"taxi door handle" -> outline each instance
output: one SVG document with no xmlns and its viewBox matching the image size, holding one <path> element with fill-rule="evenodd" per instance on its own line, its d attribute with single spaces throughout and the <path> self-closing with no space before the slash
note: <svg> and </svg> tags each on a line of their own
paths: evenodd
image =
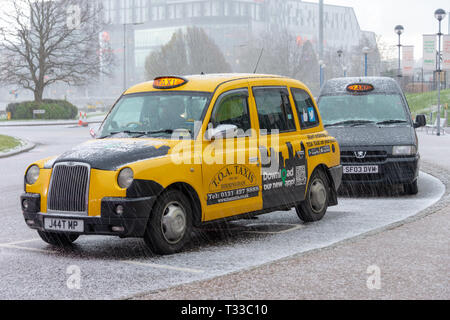
<svg viewBox="0 0 450 320">
<path fill-rule="evenodd" d="M 253 164 L 256 163 L 257 163 L 259 167 L 259 158 L 257 157 L 252 157 L 254 158 L 249 158 L 249 162 Z"/>
</svg>

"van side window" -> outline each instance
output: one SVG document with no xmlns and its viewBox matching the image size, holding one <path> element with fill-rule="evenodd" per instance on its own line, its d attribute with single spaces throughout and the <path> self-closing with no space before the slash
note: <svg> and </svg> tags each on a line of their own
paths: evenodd
<svg viewBox="0 0 450 320">
<path fill-rule="evenodd" d="M 269 132 L 276 129 L 280 132 L 287 132 L 295 130 L 295 123 L 291 106 L 289 101 L 287 89 L 279 88 L 254 88 L 253 91 L 257 108 L 260 127 L 260 130 L 266 130 Z"/>
<path fill-rule="evenodd" d="M 213 128 L 217 128 L 218 126 L 224 124 L 235 125 L 239 128 L 237 129 L 241 129 L 245 132 L 251 128 L 249 113 L 248 102 L 248 90 L 240 90 L 226 93 L 221 97 L 220 97 L 214 108 L 212 116 L 210 123 L 212 124 Z"/>
<path fill-rule="evenodd" d="M 301 89 L 296 88 L 292 88 L 291 90 L 295 103 L 301 127 L 301 129 L 306 129 L 315 127 L 319 125 L 319 119 L 318 114 L 311 97 L 307 92 Z"/>
</svg>

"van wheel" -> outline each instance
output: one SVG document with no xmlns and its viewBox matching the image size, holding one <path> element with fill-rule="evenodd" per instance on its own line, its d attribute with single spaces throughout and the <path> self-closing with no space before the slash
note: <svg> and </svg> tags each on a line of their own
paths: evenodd
<svg viewBox="0 0 450 320">
<path fill-rule="evenodd" d="M 188 199 L 180 192 L 176 190 L 170 190 L 163 193 L 159 198 L 153 208 L 150 216 L 144 236 L 144 240 L 148 247 L 155 253 L 165 255 L 177 253 L 182 250 L 185 245 L 189 242 L 192 229 L 192 210 Z"/>
<path fill-rule="evenodd" d="M 39 231 L 37 231 L 42 240 L 51 245 L 60 247 L 69 246 L 78 239 L 79 235 L 78 234 L 58 233 L 53 233 L 41 231 L 37 230 Z"/>
<path fill-rule="evenodd" d="M 305 222 L 314 222 L 322 220 L 328 208 L 329 199 L 330 199 L 328 178 L 322 170 L 316 170 L 311 177 L 308 188 L 305 200 L 295 207 L 298 215 L 301 220 Z"/>
<path fill-rule="evenodd" d="M 407 184 L 403 185 L 404 189 L 404 192 L 409 195 L 414 195 L 418 194 L 418 180 L 417 180 L 410 184 Z"/>
</svg>

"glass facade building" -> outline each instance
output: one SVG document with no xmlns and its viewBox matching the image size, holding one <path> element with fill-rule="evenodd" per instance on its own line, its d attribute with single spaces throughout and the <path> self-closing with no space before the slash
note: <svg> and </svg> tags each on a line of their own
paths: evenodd
<svg viewBox="0 0 450 320">
<path fill-rule="evenodd" d="M 116 85 L 122 88 L 137 82 L 145 80 L 145 59 L 152 51 L 156 50 L 169 41 L 173 33 L 180 29 L 184 29 L 190 26 L 195 26 L 203 28 L 219 47 L 233 68 L 236 60 L 235 55 L 239 48 L 248 43 L 251 38 L 256 38 L 261 32 L 274 30 L 280 26 L 291 31 L 300 42 L 311 41 L 316 47 L 318 35 L 318 19 L 319 9 L 317 3 L 311 3 L 298 0 L 100 0 L 103 6 L 103 14 L 107 27 L 106 32 L 110 33 L 111 46 L 116 54 L 118 62 Z M 361 31 L 353 8 L 329 5 L 325 5 L 324 21 L 325 47 L 331 50 L 340 49 L 347 51 L 359 45 L 361 35 Z M 127 67 L 122 67 L 125 58 Z M 124 78 L 123 83 L 119 78 Z"/>
</svg>

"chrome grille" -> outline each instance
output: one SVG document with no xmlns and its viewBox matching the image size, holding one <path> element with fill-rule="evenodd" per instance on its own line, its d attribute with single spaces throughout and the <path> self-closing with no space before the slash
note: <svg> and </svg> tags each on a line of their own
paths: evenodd
<svg viewBox="0 0 450 320">
<path fill-rule="evenodd" d="M 55 211 L 57 212 L 80 213 L 87 213 L 88 201 L 88 193 L 90 173 L 90 167 L 88 164 L 80 163 L 58 163 L 53 168 L 49 191 L 49 195 L 48 208 L 49 212 Z"/>
<path fill-rule="evenodd" d="M 342 164 L 350 164 L 373 163 L 381 163 L 385 162 L 388 156 L 387 152 L 385 151 L 364 151 L 364 154 L 365 153 L 363 158 L 358 158 L 355 151 L 341 151 L 341 160 Z"/>
</svg>

